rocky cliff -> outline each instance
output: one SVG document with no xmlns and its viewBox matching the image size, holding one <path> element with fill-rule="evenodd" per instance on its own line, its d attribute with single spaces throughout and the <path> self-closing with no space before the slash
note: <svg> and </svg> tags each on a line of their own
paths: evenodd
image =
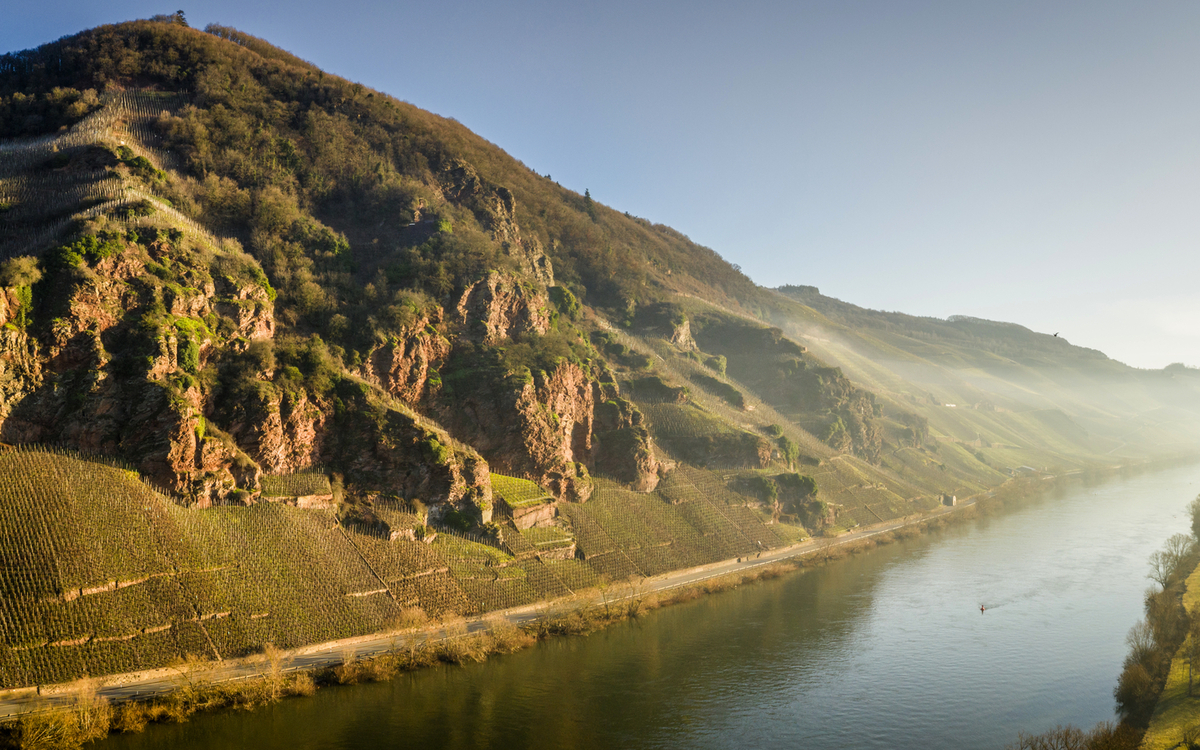
<svg viewBox="0 0 1200 750">
<path fill-rule="evenodd" d="M 719 366 L 719 376 L 691 372 L 686 379 L 741 411 L 705 419 L 731 422 L 730 440 L 706 442 L 698 460 L 713 466 L 760 469 L 777 459 L 747 421 L 751 406 L 740 389 L 725 381 L 725 367 L 834 448 L 874 460 L 881 446 L 872 396 L 773 333 L 688 318 L 676 292 L 722 299 L 754 287 L 716 256 L 668 229 L 618 214 L 528 171 L 460 127 L 318 71 L 225 29 L 208 34 L 167 24 L 141 22 L 96 30 L 40 51 L 0 59 L 0 127 L 6 136 L 0 181 L 0 440 L 21 443 L 54 443 L 125 459 L 170 492 L 200 505 L 259 502 L 263 479 L 317 468 L 344 476 L 347 502 L 372 496 L 419 502 L 483 523 L 492 507 L 491 471 L 536 482 L 558 501 L 587 501 L 596 474 L 646 493 L 675 465 L 632 397 L 632 382 L 649 382 L 662 358 L 619 341 L 619 328 L 667 342 L 674 353 Z M 169 70 L 145 61 L 167 49 L 190 66 Z M 55 57 L 54 74 L 29 77 L 45 55 Z M 124 61 L 115 68 L 95 65 L 100 58 Z M 687 387 L 675 383 L 675 399 L 686 400 Z M 690 446 L 685 429 L 672 445 Z"/>
</svg>

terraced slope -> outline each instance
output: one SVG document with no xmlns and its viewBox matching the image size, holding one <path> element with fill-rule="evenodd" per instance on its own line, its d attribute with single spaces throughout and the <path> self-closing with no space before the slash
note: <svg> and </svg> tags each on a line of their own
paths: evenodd
<svg viewBox="0 0 1200 750">
<path fill-rule="evenodd" d="M 146 485 L 135 472 L 71 455 L 34 449 L 0 450 L 0 688 L 65 681 L 80 677 L 164 667 L 190 655 L 205 659 L 235 658 L 259 651 L 269 642 L 285 649 L 385 630 L 418 608 L 431 617 L 444 617 L 523 605 L 593 587 L 602 581 L 657 573 L 729 558 L 784 543 L 746 504 L 747 499 L 725 490 L 720 479 L 700 469 L 677 471 L 659 493 L 635 493 L 602 479 L 592 503 L 567 506 L 564 527 L 513 533 L 507 542 L 482 543 L 441 531 L 431 543 L 366 534 L 343 527 L 332 512 L 264 502 L 247 507 L 186 508 Z M 553 551 L 577 539 L 583 559 L 558 559 Z"/>
</svg>

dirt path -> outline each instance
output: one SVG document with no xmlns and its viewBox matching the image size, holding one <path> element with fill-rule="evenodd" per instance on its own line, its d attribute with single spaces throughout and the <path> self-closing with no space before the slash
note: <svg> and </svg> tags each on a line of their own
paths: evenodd
<svg viewBox="0 0 1200 750">
<path fill-rule="evenodd" d="M 833 538 L 812 539 L 795 545 L 763 552 L 757 556 L 733 559 L 643 579 L 624 587 L 587 596 L 544 602 L 513 609 L 497 611 L 466 621 L 467 634 L 488 628 L 485 618 L 501 617 L 518 626 L 587 606 L 602 605 L 697 584 L 707 580 L 745 571 L 865 539 L 938 517 L 975 504 L 974 496 L 954 507 L 945 507 L 928 514 L 908 517 L 857 529 Z M 186 675 L 171 669 L 109 676 L 98 681 L 97 693 L 113 703 L 172 692 L 191 682 L 221 682 L 258 677 L 267 673 L 270 667 L 262 657 L 216 663 Z M 460 625 L 455 628 L 432 628 L 425 630 L 376 634 L 305 647 L 285 653 L 282 664 L 283 671 L 310 670 L 342 664 L 349 654 L 362 658 L 463 635 Z M 75 691 L 72 685 L 44 686 L 39 694 L 35 688 L 0 691 L 0 719 L 74 702 Z"/>
</svg>

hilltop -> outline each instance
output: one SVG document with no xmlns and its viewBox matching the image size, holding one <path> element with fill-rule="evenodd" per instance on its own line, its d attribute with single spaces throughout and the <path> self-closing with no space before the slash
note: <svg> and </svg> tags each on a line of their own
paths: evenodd
<svg viewBox="0 0 1200 750">
<path fill-rule="evenodd" d="M 712 251 L 667 227 L 611 210 L 538 174 L 454 121 L 322 71 L 254 36 L 221 25 L 195 30 L 169 18 L 99 27 L 0 60 L 0 440 L 26 448 L 0 453 L 0 537 L 6 540 L 0 687 L 165 664 L 187 654 L 218 658 L 372 632 L 414 615 L 452 616 L 523 604 L 627 577 L 652 575 L 934 509 L 944 494 L 978 494 L 1021 474 L 1084 470 L 1193 452 L 1198 380 L 1186 372 L 1143 372 L 1018 326 L 965 319 L 942 321 L 863 310 L 805 288 L 761 289 Z"/>
</svg>

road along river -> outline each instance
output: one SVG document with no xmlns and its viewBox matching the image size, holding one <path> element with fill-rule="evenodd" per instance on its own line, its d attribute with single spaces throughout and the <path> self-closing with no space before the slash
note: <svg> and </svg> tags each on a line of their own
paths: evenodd
<svg viewBox="0 0 1200 750">
<path fill-rule="evenodd" d="M 1125 633 L 1140 618 L 1148 556 L 1172 534 L 1189 529 L 1184 507 L 1200 490 L 1200 465 L 1066 487 L 990 518 L 963 524 L 776 580 L 753 584 L 657 611 L 586 637 L 557 639 L 477 665 L 428 669 L 382 684 L 322 689 L 314 698 L 292 700 L 255 712 L 196 716 L 184 725 L 150 727 L 145 734 L 109 739 L 104 748 L 522 748 L 1002 748 L 1021 730 L 1037 732 L 1067 722 L 1087 726 L 1112 717 L 1112 690 L 1126 650 Z"/>
</svg>

